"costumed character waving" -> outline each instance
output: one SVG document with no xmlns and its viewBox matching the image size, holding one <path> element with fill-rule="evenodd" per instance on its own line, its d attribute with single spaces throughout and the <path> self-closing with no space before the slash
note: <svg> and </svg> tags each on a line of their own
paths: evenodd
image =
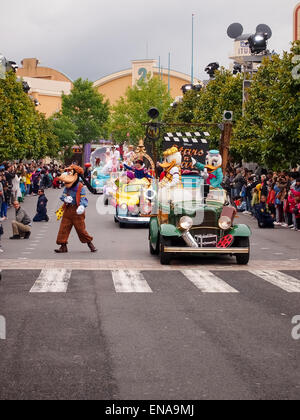
<svg viewBox="0 0 300 420">
<path fill-rule="evenodd" d="M 148 172 L 147 168 L 146 168 L 144 163 L 143 160 L 137 160 L 134 167 L 132 167 L 126 164 L 124 164 L 124 168 L 128 170 L 133 172 L 135 176 L 135 178 L 140 180 L 144 178 L 151 179 L 152 179 L 152 177 Z"/>
<path fill-rule="evenodd" d="M 208 152 L 206 159 L 206 163 L 205 165 L 198 162 L 193 158 L 192 160 L 195 167 L 200 171 L 207 171 L 208 175 L 206 182 L 214 188 L 220 188 L 223 181 L 222 161 L 222 157 L 218 150 L 212 150 Z"/>
<path fill-rule="evenodd" d="M 163 169 L 163 173 L 161 174 L 159 186 L 163 188 L 182 187 L 181 172 L 182 156 L 177 147 L 175 146 L 164 152 L 164 163 L 160 164 Z"/>
<path fill-rule="evenodd" d="M 68 249 L 67 247 L 69 236 L 74 225 L 80 241 L 87 244 L 92 253 L 98 251 L 93 244 L 93 237 L 90 236 L 86 230 L 85 223 L 85 210 L 88 205 L 88 201 L 83 184 L 80 182 L 80 178 L 92 193 L 96 192 L 85 179 L 84 181 L 84 170 L 80 167 L 72 164 L 58 179 L 65 184 L 65 188 L 61 200 L 64 204 L 57 213 L 58 219 L 62 216 L 62 219 L 57 239 L 57 244 L 61 246 L 59 249 L 55 250 L 56 253 L 67 253 Z"/>
</svg>

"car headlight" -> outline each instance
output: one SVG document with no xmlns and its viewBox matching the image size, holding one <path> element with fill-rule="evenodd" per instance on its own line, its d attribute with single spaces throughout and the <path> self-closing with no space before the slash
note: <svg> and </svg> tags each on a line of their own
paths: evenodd
<svg viewBox="0 0 300 420">
<path fill-rule="evenodd" d="M 227 230 L 231 228 L 232 224 L 232 220 L 227 216 L 221 216 L 219 220 L 219 227 L 223 230 Z"/>
<path fill-rule="evenodd" d="M 145 199 L 152 201 L 155 199 L 157 194 L 155 190 L 151 188 L 147 190 L 144 194 Z"/>
<path fill-rule="evenodd" d="M 181 218 L 179 222 L 179 227 L 183 230 L 187 231 L 190 230 L 193 225 L 193 219 L 188 216 L 185 216 Z"/>
<path fill-rule="evenodd" d="M 124 211 L 127 211 L 128 209 L 128 208 L 127 204 L 124 203 L 120 205 L 120 209 Z"/>
<path fill-rule="evenodd" d="M 95 182 L 95 185 L 99 185 L 100 183 L 97 179 Z"/>
</svg>

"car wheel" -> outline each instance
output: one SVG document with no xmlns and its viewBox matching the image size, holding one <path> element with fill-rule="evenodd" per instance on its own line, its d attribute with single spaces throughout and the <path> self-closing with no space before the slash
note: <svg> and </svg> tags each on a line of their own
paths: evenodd
<svg viewBox="0 0 300 420">
<path fill-rule="evenodd" d="M 121 229 L 122 229 L 126 228 L 126 224 L 125 224 L 121 222 L 120 221 L 119 225 Z"/>
<path fill-rule="evenodd" d="M 238 247 L 247 248 L 249 248 L 249 253 L 247 254 L 237 254 L 236 256 L 237 264 L 240 265 L 246 265 L 249 263 L 250 257 L 250 241 L 248 237 L 246 238 L 240 238 L 238 243 Z"/>
<path fill-rule="evenodd" d="M 171 259 L 170 255 L 164 252 L 165 244 L 165 242 L 163 238 L 161 236 L 160 241 L 160 261 L 162 265 L 170 265 L 171 261 Z"/>
<path fill-rule="evenodd" d="M 159 247 L 159 238 L 158 241 L 155 248 L 153 246 L 151 240 L 151 239 L 150 237 L 149 242 L 150 254 L 153 255 L 159 255 L 160 250 Z"/>
<path fill-rule="evenodd" d="M 114 216 L 114 221 L 116 224 L 119 223 L 117 218 L 118 217 Z"/>
</svg>

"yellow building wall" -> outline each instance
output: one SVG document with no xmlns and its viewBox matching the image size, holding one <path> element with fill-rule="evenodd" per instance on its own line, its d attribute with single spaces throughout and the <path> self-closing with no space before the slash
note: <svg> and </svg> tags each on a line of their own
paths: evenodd
<svg viewBox="0 0 300 420">
<path fill-rule="evenodd" d="M 37 94 L 36 93 L 32 95 L 32 96 L 39 101 L 40 105 L 36 107 L 37 110 L 42 113 L 48 118 L 52 116 L 55 113 L 61 110 L 62 104 L 62 98 L 57 96 L 49 96 Z"/>
<path fill-rule="evenodd" d="M 60 72 L 56 70 L 50 68 L 44 67 L 38 67 L 38 60 L 34 58 L 30 59 L 23 59 L 22 63 L 23 67 L 22 67 L 17 70 L 17 77 L 28 77 L 44 79 L 49 80 L 61 81 L 66 82 L 72 81 L 66 76 Z"/>
<path fill-rule="evenodd" d="M 300 3 L 295 7 L 294 14 L 294 41 L 300 40 Z"/>
<path fill-rule="evenodd" d="M 110 105 L 114 105 L 120 97 L 125 96 L 126 90 L 130 87 L 132 86 L 132 76 L 130 75 L 128 76 L 122 77 L 108 82 L 103 85 L 102 85 L 97 88 L 98 92 L 102 94 L 109 100 L 110 104 Z"/>
<path fill-rule="evenodd" d="M 102 85 L 97 87 L 98 92 L 104 95 L 109 101 L 112 106 L 116 104 L 116 103 L 120 98 L 125 96 L 128 87 L 132 87 L 132 75 L 127 75 L 129 76 L 122 77 L 108 82 Z M 182 92 L 181 87 L 189 82 L 188 81 L 177 77 L 171 76 L 170 79 L 170 85 L 171 95 L 174 99 L 179 96 L 182 96 Z M 163 78 L 163 82 L 168 86 L 168 76 L 164 74 Z M 155 77 L 159 77 L 156 74 Z"/>
</svg>

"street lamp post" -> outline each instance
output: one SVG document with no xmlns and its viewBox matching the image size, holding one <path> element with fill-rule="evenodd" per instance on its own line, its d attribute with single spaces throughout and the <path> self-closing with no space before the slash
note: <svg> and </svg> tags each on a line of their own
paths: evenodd
<svg viewBox="0 0 300 420">
<path fill-rule="evenodd" d="M 195 83 L 194 82 L 194 16 L 196 15 L 192 14 L 192 55 L 191 72 L 191 84 Z"/>
</svg>

